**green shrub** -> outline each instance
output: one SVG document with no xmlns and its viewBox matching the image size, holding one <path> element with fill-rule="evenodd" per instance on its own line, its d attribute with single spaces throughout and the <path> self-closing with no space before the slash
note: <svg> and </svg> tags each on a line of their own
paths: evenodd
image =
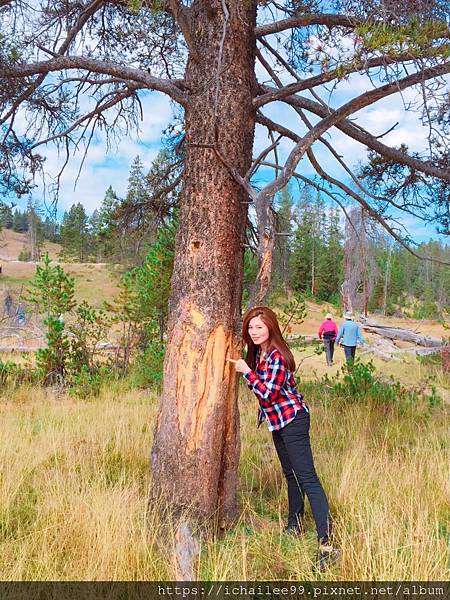
<svg viewBox="0 0 450 600">
<path fill-rule="evenodd" d="M 10 361 L 2 361 L 0 357 L 0 389 L 8 386 L 12 386 L 14 387 L 23 383 L 32 381 L 35 373 L 29 366 L 22 366 Z"/>
<path fill-rule="evenodd" d="M 70 394 L 79 398 L 85 398 L 98 395 L 103 385 L 111 379 L 111 370 L 106 366 L 99 367 L 93 372 L 91 372 L 87 364 L 82 364 L 78 370 L 71 372 L 70 383 Z"/>
<path fill-rule="evenodd" d="M 399 382 L 386 382 L 381 380 L 376 377 L 376 368 L 372 362 L 362 363 L 357 359 L 353 364 L 349 363 L 344 365 L 341 370 L 342 377 L 342 381 L 337 381 L 332 387 L 333 394 L 349 403 L 356 402 L 370 401 L 376 404 L 393 404 L 404 394 L 404 390 Z"/>
<path fill-rule="evenodd" d="M 102 377 L 97 378 L 101 369 L 101 365 L 97 359 L 97 348 L 100 341 L 106 339 L 111 326 L 111 318 L 102 310 L 95 309 L 84 301 L 76 307 L 75 314 L 75 321 L 68 327 L 71 334 L 70 343 L 70 349 L 67 361 L 67 365 L 69 385 L 74 385 L 77 389 L 80 383 L 88 380 L 96 387 L 98 378 L 101 383 Z"/>
<path fill-rule="evenodd" d="M 70 313 L 76 304 L 74 297 L 74 278 L 66 274 L 59 265 L 53 266 L 47 252 L 41 265 L 37 265 L 35 277 L 32 281 L 28 290 L 26 300 L 34 304 L 40 313 L 46 315 L 44 322 L 47 328 L 46 336 L 47 340 L 47 347 L 36 352 L 36 358 L 38 369 L 45 384 L 53 384 L 64 385 L 66 376 L 66 366 L 70 345 L 64 322 L 64 315 Z"/>
<path fill-rule="evenodd" d="M 29 262 L 31 259 L 31 251 L 25 247 L 23 247 L 20 251 L 18 256 L 18 260 L 22 262 Z"/>
<path fill-rule="evenodd" d="M 421 303 L 415 307 L 413 314 L 413 318 L 418 320 L 423 319 L 435 319 L 439 318 L 439 309 L 436 303 L 430 300 Z"/>
<path fill-rule="evenodd" d="M 343 308 L 342 307 L 342 297 L 340 293 L 336 292 L 335 292 L 328 297 L 328 302 L 336 308 L 339 309 Z"/>
<path fill-rule="evenodd" d="M 376 368 L 372 362 L 362 363 L 357 359 L 354 363 L 344 365 L 338 377 L 342 375 L 342 379 L 335 382 L 331 381 L 326 375 L 321 382 L 326 385 L 331 392 L 331 396 L 342 401 L 346 404 L 359 403 L 365 403 L 385 408 L 396 409 L 402 413 L 406 412 L 413 408 L 415 412 L 420 404 L 427 412 L 435 407 L 442 405 L 442 400 L 433 386 L 431 396 L 422 389 L 407 388 L 398 381 L 391 380 L 387 381 L 376 372 Z"/>
<path fill-rule="evenodd" d="M 132 375 L 133 383 L 139 387 L 155 387 L 160 391 L 163 381 L 163 367 L 165 352 L 165 345 L 155 338 L 149 344 L 141 356 L 137 359 L 134 370 Z"/>
<path fill-rule="evenodd" d="M 435 386 L 432 386 L 432 390 L 431 395 L 427 396 L 428 404 L 430 409 L 434 408 L 435 407 L 442 407 L 443 405 L 443 401 L 442 397 L 438 394 Z"/>
</svg>

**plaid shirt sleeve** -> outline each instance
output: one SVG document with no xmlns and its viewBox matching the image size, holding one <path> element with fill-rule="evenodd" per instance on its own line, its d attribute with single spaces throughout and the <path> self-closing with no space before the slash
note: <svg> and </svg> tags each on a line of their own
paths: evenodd
<svg viewBox="0 0 450 600">
<path fill-rule="evenodd" d="M 287 372 L 286 369 L 283 356 L 277 353 L 273 359 L 268 362 L 267 369 L 267 376 L 263 383 L 257 376 L 253 370 L 243 375 L 249 383 L 252 390 L 258 398 L 260 405 L 266 408 L 275 403 L 279 398 L 279 392 L 285 382 Z"/>
</svg>

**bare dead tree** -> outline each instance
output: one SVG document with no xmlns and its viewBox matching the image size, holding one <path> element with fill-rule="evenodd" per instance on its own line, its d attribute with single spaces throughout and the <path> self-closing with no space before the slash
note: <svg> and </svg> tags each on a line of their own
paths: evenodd
<svg viewBox="0 0 450 600">
<path fill-rule="evenodd" d="M 380 225 L 368 216 L 363 207 L 353 207 L 349 212 L 349 217 L 346 222 L 345 231 L 344 254 L 344 280 L 341 291 L 344 307 L 348 311 L 359 310 L 367 316 L 369 299 L 372 293 L 376 279 L 379 274 L 373 250 L 379 235 Z"/>
</svg>

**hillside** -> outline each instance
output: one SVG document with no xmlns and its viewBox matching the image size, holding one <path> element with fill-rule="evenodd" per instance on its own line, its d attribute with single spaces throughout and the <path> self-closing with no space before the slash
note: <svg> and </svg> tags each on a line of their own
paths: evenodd
<svg viewBox="0 0 450 600">
<path fill-rule="evenodd" d="M 75 277 L 75 295 L 78 301 L 85 300 L 97 307 L 102 305 L 103 300 L 110 300 L 117 293 L 117 277 L 114 266 L 104 263 L 75 263 L 61 262 L 58 257 L 61 245 L 46 241 L 43 248 L 43 253 L 48 251 L 50 258 L 61 265 L 67 273 Z M 7 291 L 17 295 L 29 282 L 35 274 L 36 266 L 34 262 L 23 262 L 16 260 L 22 247 L 28 247 L 27 235 L 4 229 L 0 233 L 0 259 L 2 263 L 2 274 L 0 278 L 0 301 Z"/>
<path fill-rule="evenodd" d="M 0 260 L 5 261 L 14 261 L 18 258 L 20 251 L 24 248 L 30 249 L 27 233 L 20 233 L 7 229 L 2 229 L 0 232 Z M 60 245 L 52 242 L 46 241 L 43 246 L 43 253 L 48 252 L 51 259 L 56 259 L 61 249 Z"/>
</svg>

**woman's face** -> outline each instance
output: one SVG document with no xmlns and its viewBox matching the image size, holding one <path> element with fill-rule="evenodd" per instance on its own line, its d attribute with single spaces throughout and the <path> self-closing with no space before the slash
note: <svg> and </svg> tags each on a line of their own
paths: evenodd
<svg viewBox="0 0 450 600">
<path fill-rule="evenodd" d="M 252 340 L 255 345 L 260 345 L 264 343 L 269 339 L 270 335 L 268 327 L 264 323 L 259 316 L 255 316 L 250 320 L 248 328 L 248 332 Z"/>
</svg>

